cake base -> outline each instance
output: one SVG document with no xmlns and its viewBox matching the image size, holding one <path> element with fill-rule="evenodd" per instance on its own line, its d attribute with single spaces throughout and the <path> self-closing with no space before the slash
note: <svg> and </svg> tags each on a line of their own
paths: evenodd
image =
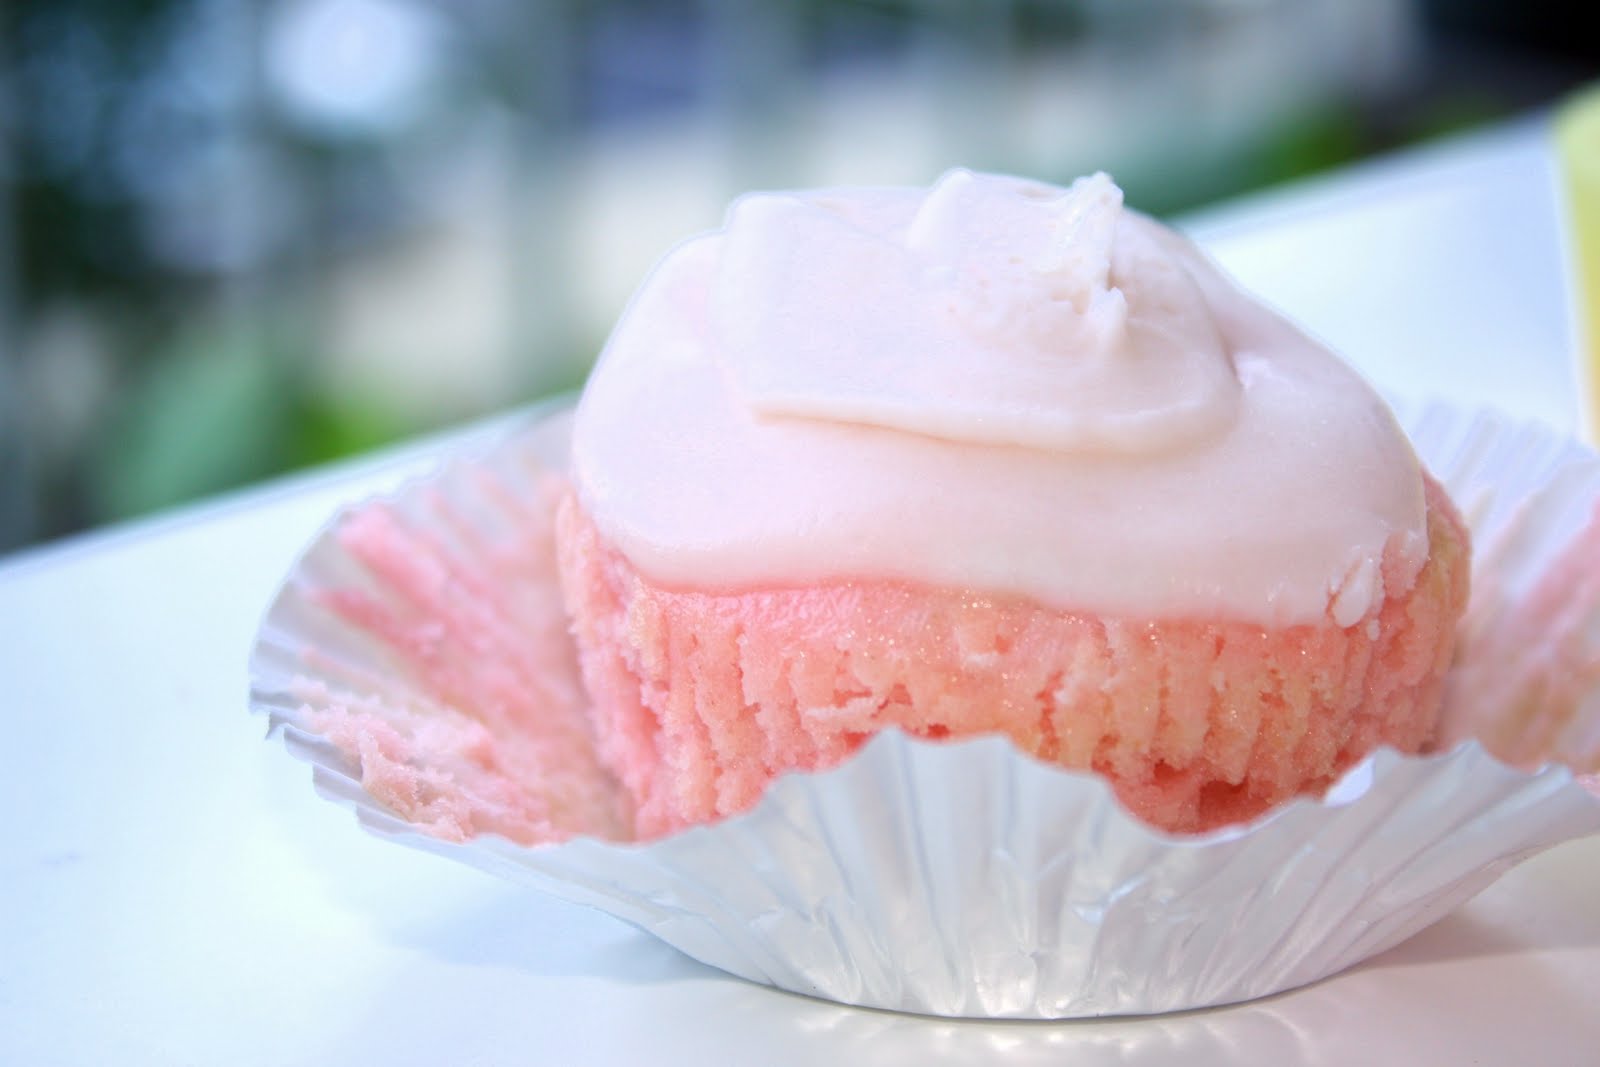
<svg viewBox="0 0 1600 1067">
<path fill-rule="evenodd" d="M 1252 623 L 1173 619 L 1107 619 L 1056 611 L 1028 601 L 892 582 L 851 581 L 726 593 L 675 590 L 654 584 L 609 545 L 570 494 L 558 514 L 560 569 L 595 720 L 601 757 L 636 800 L 636 834 L 649 838 L 747 810 L 780 773 L 836 766 L 884 727 L 931 739 L 1001 734 L 1041 761 L 1102 774 L 1131 813 L 1163 831 L 1198 832 L 1246 820 L 1297 794 L 1318 792 L 1380 744 L 1417 753 L 1433 735 L 1468 582 L 1468 534 L 1444 491 L 1428 480 L 1429 559 L 1408 588 L 1377 603 L 1351 626 L 1331 620 L 1273 630 Z M 1386 560 L 1385 589 L 1400 584 Z"/>
</svg>

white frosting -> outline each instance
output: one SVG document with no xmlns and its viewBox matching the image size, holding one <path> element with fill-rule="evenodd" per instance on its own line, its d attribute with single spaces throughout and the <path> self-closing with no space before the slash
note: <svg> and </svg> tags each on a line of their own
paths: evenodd
<svg viewBox="0 0 1600 1067">
<path fill-rule="evenodd" d="M 1121 193 L 1103 174 L 1079 182 L 1071 193 L 956 170 L 917 204 L 898 191 L 860 193 L 852 200 L 769 195 L 745 198 L 732 211 L 711 299 L 711 336 L 745 403 L 759 415 L 830 419 L 925 433 L 942 439 L 1069 450 L 1161 451 L 1223 429 L 1233 414 L 1239 386 L 1196 284 L 1180 270 L 1144 270 L 1139 315 L 1109 277 L 1132 259 L 1162 266 L 1166 259 L 1141 246 L 1139 229 L 1118 239 Z"/>
<path fill-rule="evenodd" d="M 1410 581 L 1427 552 L 1422 477 L 1412 449 L 1380 398 L 1334 355 L 1243 295 L 1184 238 L 1121 205 L 1121 192 L 1101 174 L 1066 189 L 955 170 L 930 189 L 846 189 L 743 197 L 721 230 L 680 245 L 653 271 L 616 329 L 582 397 L 574 428 L 574 478 L 589 516 L 640 572 L 668 586 L 729 590 L 837 579 L 898 579 L 1027 596 L 1062 609 L 1126 617 L 1234 618 L 1281 626 L 1326 617 L 1351 626 L 1384 596 L 1384 574 Z"/>
</svg>

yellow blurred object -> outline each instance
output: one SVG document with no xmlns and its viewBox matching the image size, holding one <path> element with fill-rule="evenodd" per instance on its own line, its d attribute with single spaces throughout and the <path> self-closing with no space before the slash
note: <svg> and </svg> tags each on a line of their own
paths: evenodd
<svg viewBox="0 0 1600 1067">
<path fill-rule="evenodd" d="M 1592 444 L 1600 444 L 1600 83 L 1579 92 L 1562 105 L 1556 115 L 1555 134 L 1570 223 L 1570 252 L 1574 274 L 1573 292 L 1579 347 L 1579 380 L 1584 391 L 1583 414 L 1586 439 Z"/>
</svg>

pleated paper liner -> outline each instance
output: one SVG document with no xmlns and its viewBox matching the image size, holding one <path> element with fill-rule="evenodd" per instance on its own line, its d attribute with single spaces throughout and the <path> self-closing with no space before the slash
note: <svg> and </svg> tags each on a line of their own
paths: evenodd
<svg viewBox="0 0 1600 1067">
<path fill-rule="evenodd" d="M 643 844 L 626 841 L 627 803 L 588 745 L 583 693 L 554 575 L 550 478 L 564 467 L 568 411 L 544 409 L 492 450 L 449 458 L 434 475 L 346 512 L 314 539 L 266 616 L 252 662 L 252 703 L 313 770 L 320 792 L 353 808 L 368 830 L 618 915 L 702 961 L 749 979 L 844 1003 L 947 1016 L 1057 1018 L 1164 1012 L 1249 1000 L 1323 978 L 1397 943 L 1438 919 L 1535 851 L 1600 829 L 1595 781 L 1575 775 L 1600 769 L 1600 558 L 1594 514 L 1600 495 L 1600 458 L 1539 428 L 1436 406 L 1401 407 L 1400 416 L 1423 458 L 1463 509 L 1475 536 L 1474 588 L 1439 751 L 1416 758 L 1381 749 L 1352 769 L 1323 798 L 1292 801 L 1253 823 L 1193 838 L 1164 835 L 1129 817 L 1100 778 L 1037 763 L 998 737 L 932 744 L 887 731 L 834 771 L 783 776 L 749 813 Z"/>
</svg>

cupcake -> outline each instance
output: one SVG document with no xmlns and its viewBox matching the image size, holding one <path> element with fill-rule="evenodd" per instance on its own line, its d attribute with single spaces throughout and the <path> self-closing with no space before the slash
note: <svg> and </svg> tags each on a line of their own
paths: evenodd
<svg viewBox="0 0 1600 1067">
<path fill-rule="evenodd" d="M 1127 810 L 1156 829 L 1190 834 L 1248 820 L 1297 795 L 1318 793 L 1380 745 L 1414 754 L 1433 737 L 1469 578 L 1468 533 L 1444 491 L 1425 471 L 1383 400 L 1330 352 L 1238 290 L 1186 239 L 1123 206 L 1120 190 L 1102 174 L 1062 188 L 957 170 L 927 190 L 890 188 L 751 195 L 734 204 L 722 229 L 679 246 L 653 271 L 616 328 L 580 400 L 572 432 L 570 486 L 557 512 L 557 554 L 599 757 L 632 801 L 635 835 L 650 838 L 747 811 L 785 772 L 829 769 L 887 729 L 933 740 L 998 735 L 1045 763 L 1102 776 Z"/>
<path fill-rule="evenodd" d="M 1542 848 L 1600 830 L 1600 580 L 1600 456 L 1535 427 L 1424 403 L 1390 410 L 1331 355 L 1237 291 L 1187 242 L 1139 215 L 1098 175 L 1067 190 L 955 171 L 932 188 L 754 196 L 735 205 L 725 228 L 673 252 L 634 299 L 581 400 L 528 411 L 494 444 L 451 447 L 437 471 L 342 513 L 307 546 L 265 616 L 251 662 L 251 700 L 332 798 L 377 834 L 609 912 L 729 974 L 842 1003 L 947 1016 L 1066 1018 L 1185 1010 L 1261 997 L 1323 978 L 1406 939 Z M 1464 618 L 1468 538 L 1446 495 L 1470 503 L 1473 604 Z"/>
</svg>

